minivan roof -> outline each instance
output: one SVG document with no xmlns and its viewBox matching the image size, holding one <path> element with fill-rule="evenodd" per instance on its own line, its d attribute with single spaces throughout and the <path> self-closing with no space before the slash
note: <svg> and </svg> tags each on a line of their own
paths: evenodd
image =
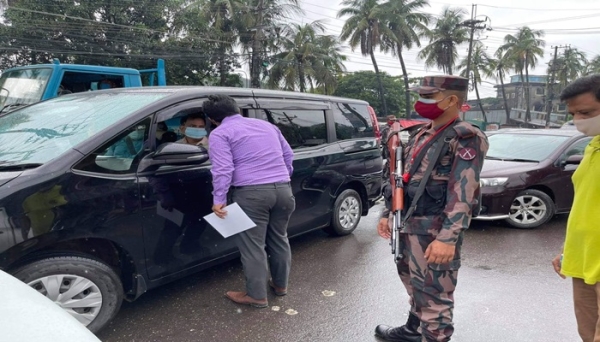
<svg viewBox="0 0 600 342">
<path fill-rule="evenodd" d="M 248 88 L 226 87 L 200 86 L 156 86 L 154 87 L 124 88 L 117 88 L 108 90 L 112 92 L 154 92 L 158 91 L 176 93 L 180 95 L 201 95 L 201 93 L 208 94 L 225 94 L 233 96 L 249 96 L 286 99 L 309 100 L 331 101 L 369 105 L 366 101 L 354 99 L 331 96 L 307 93 L 287 91 Z"/>
</svg>

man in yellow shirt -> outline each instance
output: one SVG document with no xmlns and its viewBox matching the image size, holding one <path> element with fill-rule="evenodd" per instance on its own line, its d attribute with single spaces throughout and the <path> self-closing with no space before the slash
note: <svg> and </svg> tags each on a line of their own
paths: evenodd
<svg viewBox="0 0 600 342">
<path fill-rule="evenodd" d="M 573 117 L 576 128 L 586 135 L 594 137 L 586 149 L 582 160 L 572 178 L 575 191 L 573 206 L 568 220 L 566 236 L 563 253 L 555 257 L 552 263 L 556 272 L 562 277 L 568 276 L 573 278 L 573 293 L 575 312 L 579 334 L 584 342 L 600 342 L 600 321 L 599 317 L 600 305 L 600 211 L 598 207 L 600 198 L 600 74 L 580 78 L 565 88 L 561 96 L 561 100 L 566 102 L 570 113 Z"/>
</svg>

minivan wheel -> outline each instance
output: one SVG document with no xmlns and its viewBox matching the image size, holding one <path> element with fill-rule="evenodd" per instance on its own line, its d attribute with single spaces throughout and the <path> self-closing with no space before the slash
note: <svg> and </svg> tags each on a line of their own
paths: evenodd
<svg viewBox="0 0 600 342">
<path fill-rule="evenodd" d="M 97 332 L 115 316 L 121 305 L 123 298 L 123 289 L 122 284 L 118 276 L 108 265 L 94 260 L 81 257 L 68 257 L 54 257 L 36 261 L 21 267 L 15 271 L 13 275 L 53 301 L 93 332 Z"/>
<path fill-rule="evenodd" d="M 512 226 L 518 228 L 529 229 L 538 227 L 549 221 L 554 215 L 555 208 L 553 200 L 545 193 L 541 191 L 533 189 L 529 189 L 521 192 L 514 199 L 509 212 L 509 217 L 505 221 Z"/>
<path fill-rule="evenodd" d="M 342 192 L 337 198 L 334 204 L 334 210 L 331 224 L 324 229 L 328 234 L 333 235 L 342 236 L 350 234 L 355 230 L 360 220 L 362 213 L 362 203 L 360 195 L 355 190 L 347 189 Z"/>
</svg>

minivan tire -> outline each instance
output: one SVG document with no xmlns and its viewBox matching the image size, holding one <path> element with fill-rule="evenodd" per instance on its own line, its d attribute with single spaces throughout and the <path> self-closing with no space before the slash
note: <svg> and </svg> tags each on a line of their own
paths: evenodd
<svg viewBox="0 0 600 342">
<path fill-rule="evenodd" d="M 342 236 L 350 234 L 355 230 L 359 223 L 362 213 L 362 208 L 363 204 L 360 196 L 358 192 L 352 189 L 345 189 L 336 199 L 333 210 L 332 220 L 329 226 L 323 229 L 329 234 L 336 236 Z"/>
<path fill-rule="evenodd" d="M 525 229 L 532 229 L 541 226 L 550 220 L 555 215 L 555 206 L 554 202 L 549 195 L 542 191 L 533 189 L 528 189 L 519 193 L 512 202 L 508 217 L 505 221 L 510 225 L 516 228 Z M 532 213 L 542 214 L 540 218 L 535 220 L 527 220 L 527 217 L 532 217 Z"/>
<path fill-rule="evenodd" d="M 83 257 L 62 256 L 48 258 L 33 262 L 19 268 L 11 273 L 18 279 L 29 285 L 60 305 L 57 299 L 48 297 L 47 290 L 41 281 L 55 276 L 62 282 L 59 293 L 64 294 L 72 283 L 72 280 L 77 280 L 78 285 L 83 281 L 85 285 L 78 294 L 65 299 L 76 297 L 80 298 L 91 296 L 98 297 L 98 292 L 101 296 L 101 304 L 99 309 L 94 307 L 76 308 L 76 312 L 80 310 L 86 313 L 95 312 L 95 318 L 86 325 L 91 332 L 97 332 L 113 318 L 119 310 L 123 300 L 123 288 L 120 279 L 111 267 L 101 262 Z"/>
</svg>

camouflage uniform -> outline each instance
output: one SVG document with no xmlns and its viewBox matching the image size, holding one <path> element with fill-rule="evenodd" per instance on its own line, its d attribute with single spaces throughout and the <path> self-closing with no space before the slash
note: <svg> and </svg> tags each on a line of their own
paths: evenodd
<svg viewBox="0 0 600 342">
<path fill-rule="evenodd" d="M 410 298 L 410 313 L 420 319 L 420 331 L 423 341 L 449 341 L 454 329 L 452 321 L 454 302 L 453 294 L 457 283 L 458 270 L 460 266 L 460 254 L 463 237 L 463 231 L 469 227 L 473 208 L 478 205 L 479 191 L 479 176 L 488 146 L 487 138 L 479 129 L 466 122 L 459 121 L 446 129 L 454 130 L 451 141 L 446 142 L 444 137 L 439 138 L 430 148 L 408 184 L 404 184 L 404 192 L 412 198 L 430 162 L 437 162 L 419 202 L 426 197 L 427 206 L 419 206 L 406 223 L 400 235 L 402 259 L 397 263 L 398 272 Z M 455 260 L 445 264 L 428 264 L 424 256 L 426 249 L 435 240 L 456 246 Z M 410 157 L 415 149 L 424 144 L 436 131 L 430 123 L 413 134 L 404 150 L 404 170 L 408 172 L 411 167 Z M 389 216 L 391 225 L 391 186 L 387 183 L 384 190 L 386 198 L 386 210 L 382 213 L 382 217 Z M 436 161 L 431 160 L 437 145 L 448 143 L 446 152 Z M 447 82 L 447 78 L 437 76 L 424 78 L 424 84 Z M 405 206 L 411 206 L 408 201 Z"/>
</svg>

